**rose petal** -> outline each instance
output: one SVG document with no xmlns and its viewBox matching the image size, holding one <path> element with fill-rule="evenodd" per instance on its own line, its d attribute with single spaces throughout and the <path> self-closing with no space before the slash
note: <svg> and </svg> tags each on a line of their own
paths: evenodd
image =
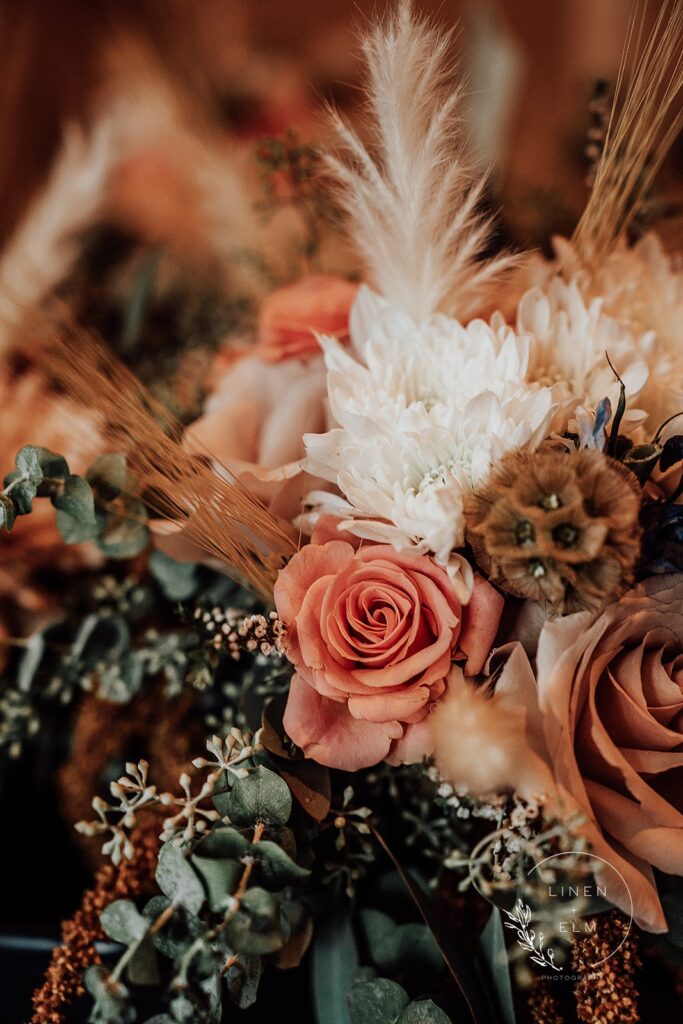
<svg viewBox="0 0 683 1024">
<path fill-rule="evenodd" d="M 403 736 L 403 727 L 395 721 L 378 724 L 355 720 L 349 713 L 345 703 L 333 701 L 321 696 L 316 690 L 295 674 L 292 679 L 283 721 L 286 732 L 307 756 L 324 765 L 346 771 L 354 771 L 371 766 L 383 760 L 389 751 L 392 741 Z"/>
<path fill-rule="evenodd" d="M 470 599 L 463 612 L 463 622 L 459 639 L 459 647 L 467 657 L 465 672 L 469 675 L 476 675 L 481 671 L 490 652 L 497 633 L 504 604 L 504 598 L 481 575 L 475 574 L 473 587 Z"/>
</svg>

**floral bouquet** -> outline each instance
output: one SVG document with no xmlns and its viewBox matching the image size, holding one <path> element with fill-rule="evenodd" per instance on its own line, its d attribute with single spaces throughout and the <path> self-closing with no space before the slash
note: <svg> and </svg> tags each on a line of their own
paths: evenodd
<svg viewBox="0 0 683 1024">
<path fill-rule="evenodd" d="M 291 993 L 275 969 L 309 972 L 317 1024 L 414 1024 L 674 1020 L 683 980 L 683 269 L 655 234 L 634 231 L 656 171 L 680 125 L 682 10 L 665 6 L 627 84 L 624 73 L 595 152 L 591 195 L 572 240 L 556 238 L 552 255 L 501 253 L 484 207 L 486 180 L 465 160 L 460 87 L 453 82 L 449 40 L 403 4 L 365 39 L 369 143 L 333 114 L 338 145 L 323 160 L 334 203 L 362 260 L 361 276 L 311 272 L 274 290 L 260 304 L 253 348 L 233 344 L 215 356 L 208 400 L 199 419 L 183 425 L 115 355 L 65 315 L 34 319 L 30 329 L 46 339 L 40 360 L 62 423 L 77 410 L 84 438 L 64 455 L 33 443 L 21 446 L 0 496 L 0 521 L 7 531 L 51 510 L 62 539 L 86 552 L 60 609 L 10 649 L 2 692 L 1 742 L 14 759 L 41 735 L 44 710 L 75 705 L 72 739 L 58 775 L 64 804 L 91 859 L 96 836 L 105 855 L 34 996 L 32 1022 L 58 1024 L 87 989 L 93 1023 L 210 1024 L 273 993 Z"/>
</svg>

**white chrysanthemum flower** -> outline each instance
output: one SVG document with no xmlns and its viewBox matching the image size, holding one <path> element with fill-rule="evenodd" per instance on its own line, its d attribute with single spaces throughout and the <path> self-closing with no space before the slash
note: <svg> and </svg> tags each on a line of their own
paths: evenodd
<svg viewBox="0 0 683 1024">
<path fill-rule="evenodd" d="M 419 325 L 364 287 L 354 303 L 351 319 L 352 354 L 332 339 L 322 339 L 328 373 L 328 391 L 331 410 L 338 427 L 322 435 L 306 435 L 307 470 L 337 485 L 346 500 L 319 492 L 311 496 L 321 510 L 345 515 L 344 527 L 361 537 L 433 554 L 446 565 L 453 550 L 464 543 L 463 499 L 470 488 L 484 480 L 491 465 L 505 451 L 516 446 L 537 446 L 547 436 L 553 409 L 551 389 L 526 385 L 529 341 L 502 324 L 493 327 L 478 319 L 465 326 L 443 315 L 433 315 Z"/>
<path fill-rule="evenodd" d="M 604 263 L 596 283 L 605 296 L 605 307 L 610 314 L 635 330 L 651 332 L 643 349 L 643 355 L 649 370 L 649 379 L 638 402 L 648 414 L 648 426 L 653 430 L 666 419 L 683 410 L 683 351 L 682 334 L 683 314 L 683 261 L 680 256 L 670 256 L 664 249 L 658 236 L 651 232 L 632 247 L 624 245 L 617 248 Z M 681 426 L 679 422 L 671 427 L 680 433 Z"/>
<path fill-rule="evenodd" d="M 528 380 L 553 387 L 567 414 L 572 413 L 578 404 L 593 410 L 604 397 L 608 397 L 614 410 L 619 398 L 619 385 L 607 360 L 607 355 L 624 382 L 628 405 L 623 425 L 633 427 L 644 420 L 645 412 L 633 407 L 648 379 L 648 370 L 643 354 L 652 339 L 650 334 L 641 336 L 604 312 L 604 299 L 600 297 L 585 299 L 577 280 L 566 281 L 557 275 L 547 279 L 543 287 L 534 287 L 524 294 L 518 306 L 517 330 L 531 335 L 531 341 Z"/>
</svg>

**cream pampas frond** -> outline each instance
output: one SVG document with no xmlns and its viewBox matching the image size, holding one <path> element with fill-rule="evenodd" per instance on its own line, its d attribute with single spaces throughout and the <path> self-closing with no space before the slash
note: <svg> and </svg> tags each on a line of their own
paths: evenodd
<svg viewBox="0 0 683 1024">
<path fill-rule="evenodd" d="M 86 136 L 75 124 L 67 126 L 62 147 L 45 187 L 37 196 L 0 257 L 0 353 L 10 343 L 14 330 L 27 311 L 34 309 L 68 274 L 78 253 L 76 235 L 92 222 L 103 200 L 106 182 L 116 153 L 113 122 L 105 117 L 98 122 L 90 135 Z"/>
<path fill-rule="evenodd" d="M 374 285 L 387 300 L 419 322 L 437 310 L 463 320 L 480 311 L 489 284 L 511 265 L 508 257 L 480 261 L 491 231 L 491 221 L 479 211 L 485 179 L 475 174 L 465 160 L 462 122 L 459 112 L 463 91 L 462 84 L 452 85 L 451 36 L 414 17 L 409 0 L 402 0 L 393 16 L 364 40 L 363 49 L 368 74 L 367 93 L 374 146 L 371 152 L 337 114 L 332 115 L 341 147 L 326 161 L 338 185 L 339 198 Z"/>
<path fill-rule="evenodd" d="M 47 373 L 73 400 L 91 411 L 109 450 L 126 453 L 129 468 L 138 482 L 148 510 L 182 531 L 181 538 L 211 557 L 219 560 L 265 597 L 272 599 L 273 585 L 284 558 L 296 550 L 283 525 L 238 481 L 228 482 L 216 474 L 207 459 L 189 453 L 180 445 L 183 428 L 145 389 L 128 369 L 111 356 L 97 341 L 81 329 L 69 328 L 51 339 L 42 361 Z"/>
<path fill-rule="evenodd" d="M 615 96 L 608 132 L 589 201 L 575 232 L 573 242 L 586 268 L 598 267 L 619 238 L 625 234 L 638 211 L 673 142 L 683 126 L 683 106 L 680 93 L 683 86 L 683 2 L 664 0 L 649 37 L 642 42 L 644 8 L 639 19 L 636 6 L 630 22 L 629 31 L 615 91 Z M 629 64 L 636 60 L 628 86 L 624 85 Z"/>
</svg>

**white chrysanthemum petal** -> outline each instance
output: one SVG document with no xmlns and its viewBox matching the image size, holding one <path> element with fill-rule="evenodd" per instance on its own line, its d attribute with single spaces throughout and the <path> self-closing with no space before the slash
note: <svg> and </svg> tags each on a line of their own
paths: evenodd
<svg viewBox="0 0 683 1024">
<path fill-rule="evenodd" d="M 553 386 L 568 415 L 572 414 L 578 402 L 593 410 L 604 397 L 608 397 L 615 409 L 619 398 L 619 386 L 607 360 L 607 355 L 624 381 L 628 405 L 623 424 L 633 427 L 644 419 L 644 413 L 634 405 L 647 381 L 648 369 L 643 354 L 649 340 L 605 312 L 603 297 L 584 298 L 578 280 L 565 281 L 558 275 L 547 278 L 542 286 L 533 287 L 523 295 L 518 305 L 517 329 L 531 336 L 528 380 Z"/>
<path fill-rule="evenodd" d="M 497 319 L 493 326 L 477 319 L 466 326 L 438 313 L 418 325 L 366 288 L 361 288 L 351 314 L 352 347 L 359 359 L 355 359 L 331 338 L 322 341 L 327 366 L 330 407 L 339 427 L 325 434 L 305 436 L 308 471 L 337 484 L 353 511 L 344 524 L 359 536 L 433 553 L 444 565 L 464 540 L 463 501 L 470 487 L 486 477 L 493 457 L 516 445 L 538 445 L 547 434 L 554 409 L 551 389 L 525 383 L 531 344 Z M 316 496 L 321 511 L 339 512 L 338 500 L 324 494 Z"/>
</svg>

